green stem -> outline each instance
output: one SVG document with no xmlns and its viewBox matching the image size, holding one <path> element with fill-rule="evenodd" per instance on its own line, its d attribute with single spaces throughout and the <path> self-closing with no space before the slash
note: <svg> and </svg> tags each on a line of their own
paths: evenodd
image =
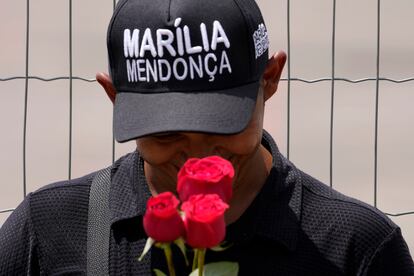
<svg viewBox="0 0 414 276">
<path fill-rule="evenodd" d="M 164 248 L 164 251 L 167 261 L 169 273 L 170 276 L 175 276 L 175 272 L 172 257 L 172 253 L 170 244 L 166 244 Z"/>
<path fill-rule="evenodd" d="M 199 250 L 196 247 L 194 250 L 193 262 L 192 269 L 193 272 L 197 267 L 198 261 Z"/>
<path fill-rule="evenodd" d="M 199 249 L 198 258 L 198 267 L 199 271 L 198 275 L 201 276 L 203 276 L 204 269 L 204 265 L 206 249 L 204 247 L 203 249 Z"/>
</svg>

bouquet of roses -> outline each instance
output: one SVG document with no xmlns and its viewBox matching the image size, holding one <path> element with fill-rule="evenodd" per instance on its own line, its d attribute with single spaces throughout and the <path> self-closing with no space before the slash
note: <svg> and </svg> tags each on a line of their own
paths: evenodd
<svg viewBox="0 0 414 276">
<path fill-rule="evenodd" d="M 168 266 L 170 276 L 174 276 L 175 272 L 172 257 L 171 244 L 177 245 L 183 253 L 188 265 L 185 242 L 194 250 L 191 276 L 198 275 L 238 275 L 238 263 L 222 262 L 204 264 L 206 249 L 219 251 L 226 249 L 219 245 L 224 240 L 226 227 L 224 217 L 225 212 L 232 196 L 232 183 L 234 175 L 234 169 L 230 162 L 218 156 L 211 156 L 202 159 L 194 158 L 187 160 L 178 173 L 177 182 L 177 190 L 180 201 L 170 192 L 165 192 L 149 199 L 147 203 L 147 209 L 143 221 L 144 229 L 149 237 L 140 259 L 140 261 L 153 245 L 164 250 Z M 156 275 L 165 275 L 162 271 L 155 269 Z"/>
</svg>

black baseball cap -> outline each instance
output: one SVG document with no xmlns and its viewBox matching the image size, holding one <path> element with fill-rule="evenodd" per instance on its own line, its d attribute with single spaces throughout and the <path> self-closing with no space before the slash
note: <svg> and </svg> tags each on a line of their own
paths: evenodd
<svg viewBox="0 0 414 276">
<path fill-rule="evenodd" d="M 254 0 L 120 0 L 108 26 L 107 41 L 110 74 L 117 93 L 114 108 L 114 133 L 117 141 L 121 142 L 156 133 L 174 131 L 206 132 L 220 134 L 233 134 L 241 132 L 247 125 L 254 110 L 261 77 L 267 64 L 269 43 L 265 25 L 259 8 Z"/>
</svg>

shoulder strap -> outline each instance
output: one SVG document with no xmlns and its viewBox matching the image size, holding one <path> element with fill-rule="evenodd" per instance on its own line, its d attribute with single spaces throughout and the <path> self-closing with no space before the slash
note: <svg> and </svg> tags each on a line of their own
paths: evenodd
<svg viewBox="0 0 414 276">
<path fill-rule="evenodd" d="M 111 179 L 111 166 L 102 170 L 98 171 L 93 180 L 91 185 L 89 199 L 88 221 L 87 238 L 87 275 L 98 275 L 102 276 L 109 275 L 109 270 L 108 266 L 109 254 L 110 224 L 109 211 L 109 194 Z"/>
</svg>

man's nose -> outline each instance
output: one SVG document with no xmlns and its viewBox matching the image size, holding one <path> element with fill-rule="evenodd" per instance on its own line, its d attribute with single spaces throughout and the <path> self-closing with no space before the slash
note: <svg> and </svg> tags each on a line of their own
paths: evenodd
<svg viewBox="0 0 414 276">
<path fill-rule="evenodd" d="M 210 134 L 200 133 L 187 133 L 188 142 L 185 151 L 187 158 L 201 158 L 213 155 L 218 155 L 216 139 L 214 139 L 214 135 Z"/>
</svg>

